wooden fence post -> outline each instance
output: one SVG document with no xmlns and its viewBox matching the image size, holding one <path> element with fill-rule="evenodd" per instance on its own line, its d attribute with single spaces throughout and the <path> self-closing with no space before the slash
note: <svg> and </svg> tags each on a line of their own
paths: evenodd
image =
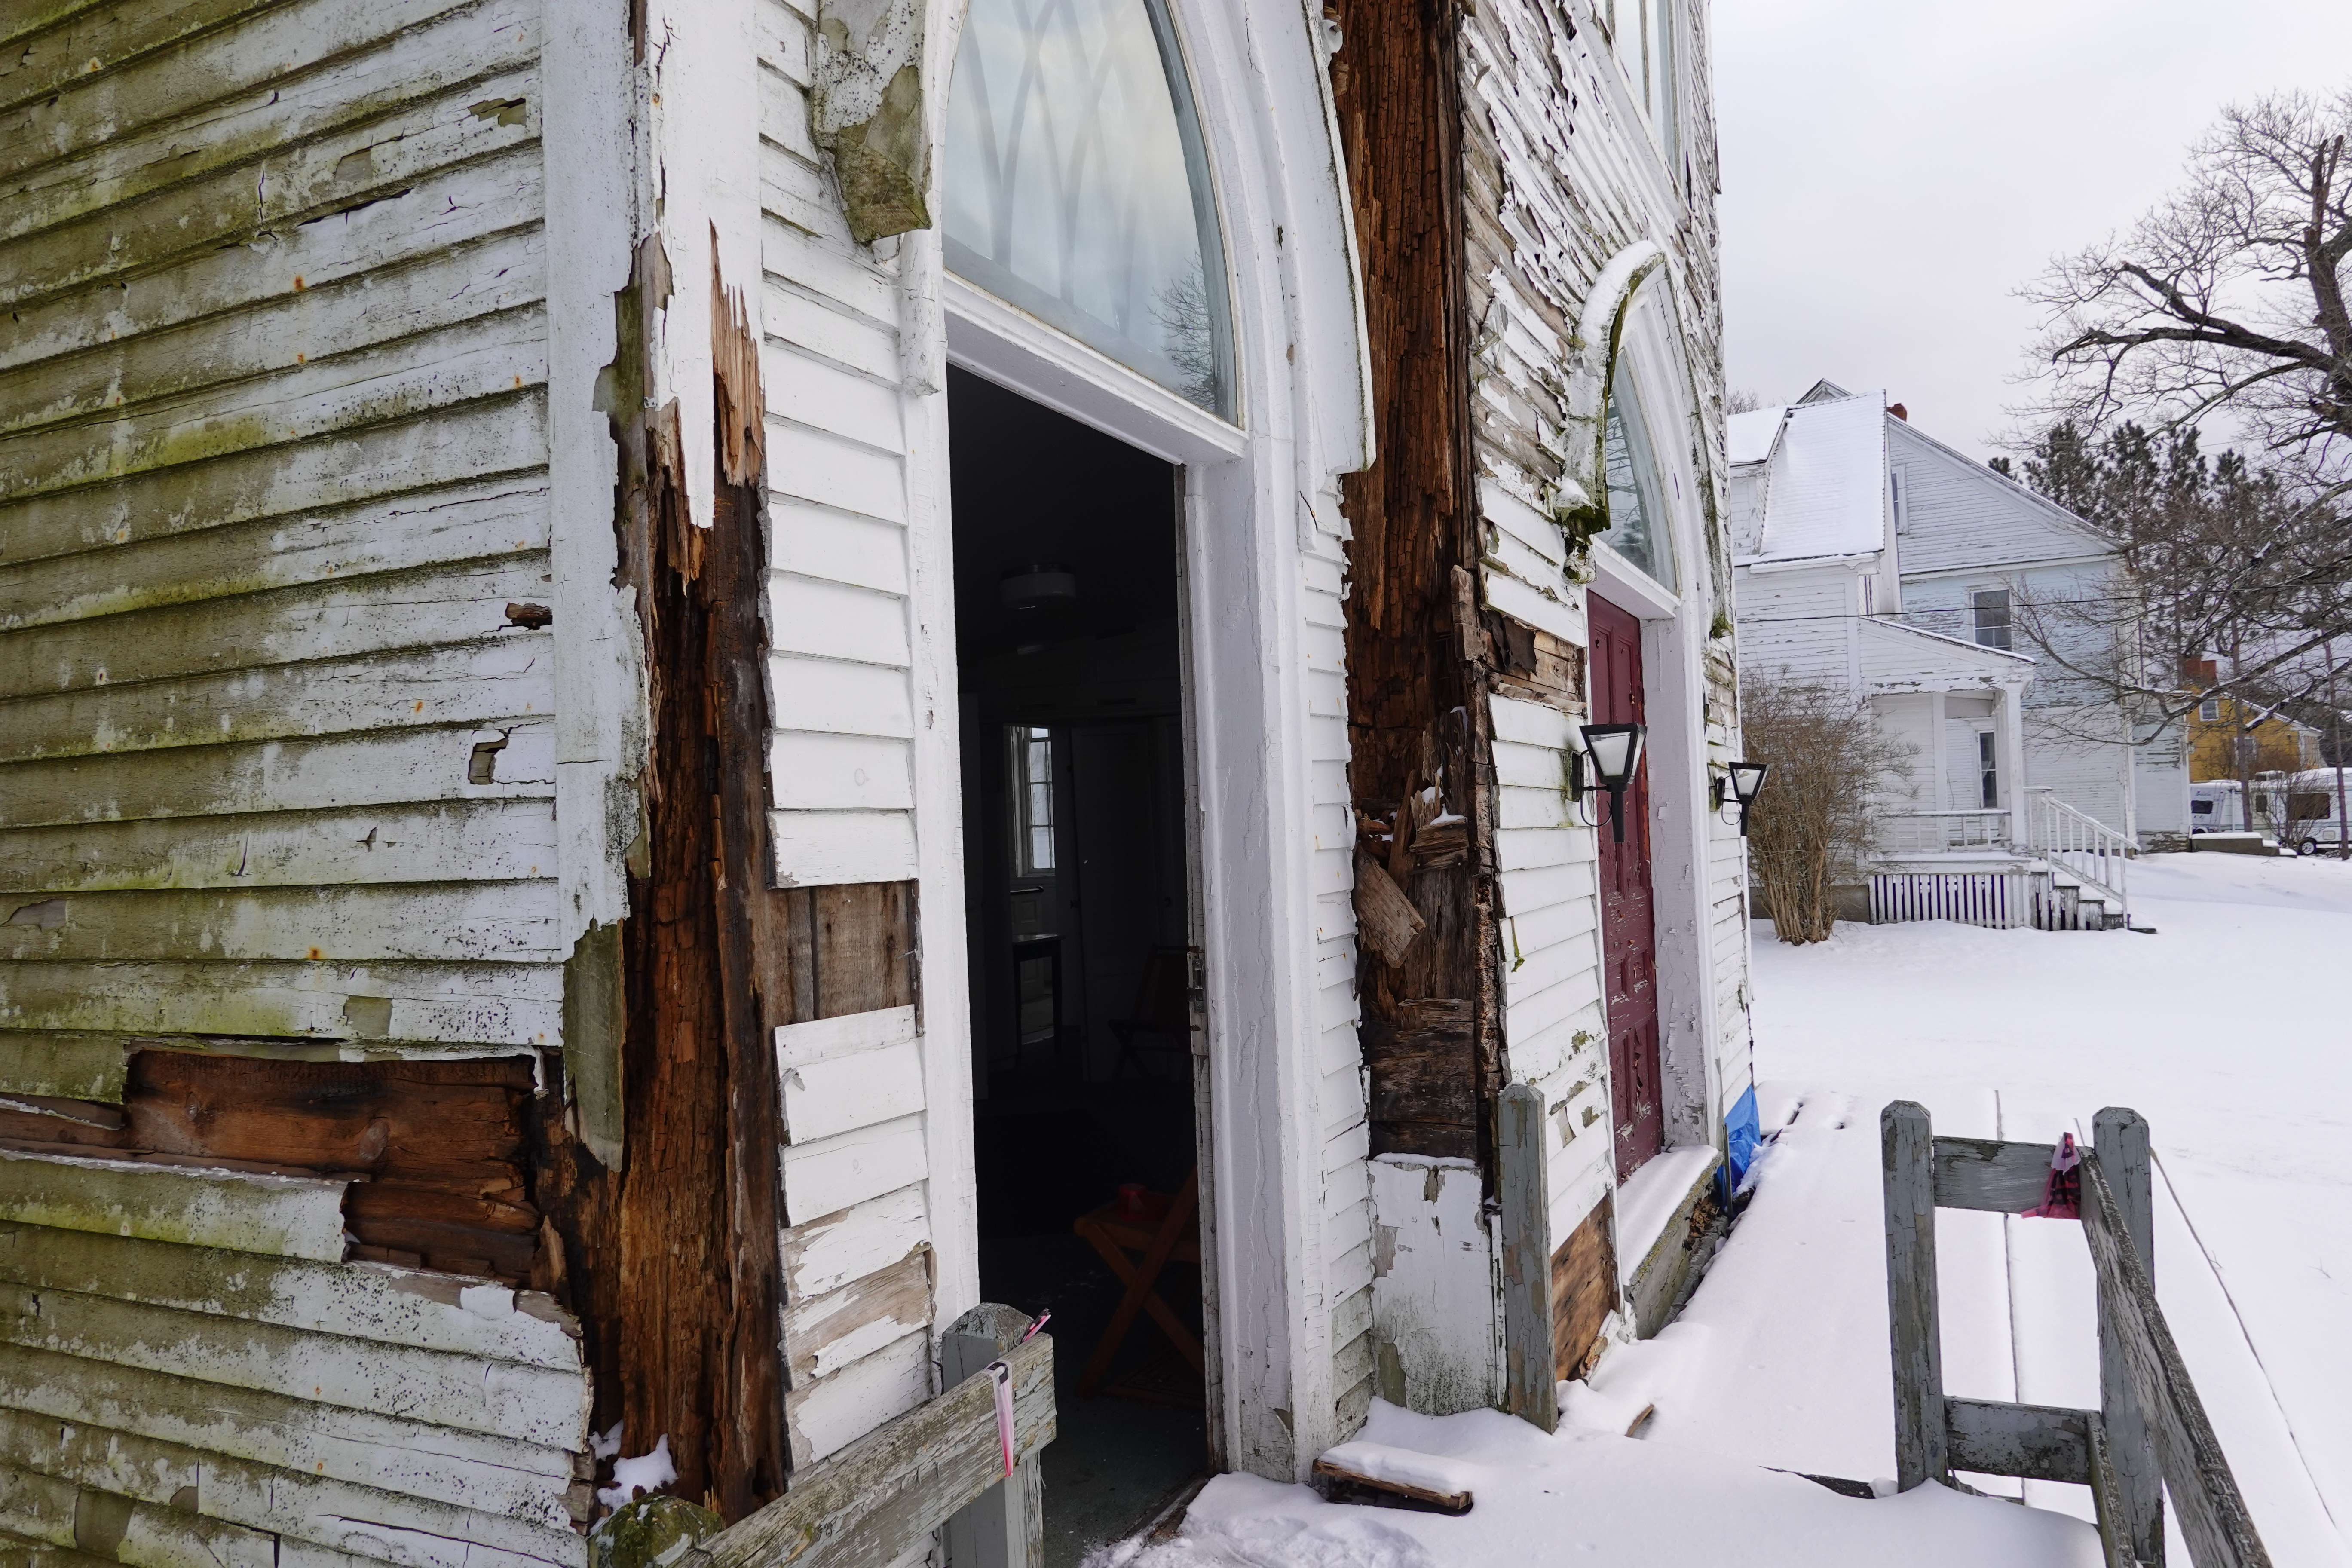
<svg viewBox="0 0 2352 1568">
<path fill-rule="evenodd" d="M 2146 1414 L 2140 1407 L 2119 1329 L 2121 1304 L 2108 1300 L 2109 1284 L 2099 1280 L 2101 1400 L 2108 1456 L 2113 1465 L 2133 1552 L 2139 1562 L 2162 1568 L 2164 1551 L 2161 1476 Z M 2140 1260 L 2153 1284 L 2153 1211 L 2149 1129 L 2136 1110 L 2110 1106 L 2095 1117 L 2093 1157 L 2098 1160 Z"/>
<path fill-rule="evenodd" d="M 1507 1409 L 1547 1432 L 1557 1430 L 1557 1369 L 1552 1331 L 1549 1193 L 1542 1092 L 1530 1085 L 1516 1082 L 1502 1090 L 1497 1122 L 1501 1191 L 1500 1236 L 1502 1253 Z"/>
<path fill-rule="evenodd" d="M 1041 1568 L 1043 1523 L 1042 1466 L 1034 1452 L 1017 1461 L 1013 1477 L 991 1488 L 950 1518 L 945 1528 L 950 1568 Z M 1032 1321 L 1013 1307 L 984 1302 L 958 1318 L 941 1336 L 943 1384 L 951 1388 L 1011 1351 L 1029 1331 Z"/>
<path fill-rule="evenodd" d="M 1933 1137 L 1929 1112 L 1916 1102 L 1897 1101 L 1883 1110 L 1881 1122 L 1897 1489 L 1908 1490 L 1930 1479 L 1949 1480 L 1948 1443 L 1939 1352 Z"/>
</svg>

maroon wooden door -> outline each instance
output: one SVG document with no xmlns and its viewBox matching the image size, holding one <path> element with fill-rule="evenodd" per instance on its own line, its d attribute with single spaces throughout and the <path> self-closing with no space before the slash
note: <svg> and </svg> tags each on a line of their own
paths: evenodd
<svg viewBox="0 0 2352 1568">
<path fill-rule="evenodd" d="M 1623 801 L 1624 841 L 1617 844 L 1609 824 L 1606 795 L 1591 796 L 1600 822 L 1599 836 L 1606 1016 L 1609 1031 L 1615 1157 L 1621 1181 L 1658 1152 L 1664 1142 L 1646 751 Z M 1594 723 L 1644 723 L 1640 622 L 1631 615 L 1594 595 L 1588 598 L 1591 693 Z"/>
</svg>

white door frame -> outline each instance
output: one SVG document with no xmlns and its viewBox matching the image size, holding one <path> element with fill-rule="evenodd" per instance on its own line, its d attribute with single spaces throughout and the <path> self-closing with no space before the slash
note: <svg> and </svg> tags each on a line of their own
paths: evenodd
<svg viewBox="0 0 2352 1568">
<path fill-rule="evenodd" d="M 1317 531 L 1338 532 L 1337 478 L 1370 459 L 1370 377 L 1355 247 L 1326 70 L 1326 34 L 1305 8 L 1234 7 L 1211 0 L 1168 0 L 1189 64 L 1217 194 L 1230 271 L 1239 424 L 1229 424 L 939 268 L 937 240 L 906 247 L 908 297 L 940 301 L 948 361 L 1181 468 L 1187 695 L 1207 983 L 1208 1079 L 1202 1189 L 1212 1453 L 1220 1466 L 1299 1480 L 1335 1436 L 1324 1221 L 1312 760 L 1316 725 L 1301 647 L 1306 559 Z M 952 606 L 944 398 L 929 397 L 911 443 L 937 531 L 914 614 L 938 618 L 918 639 L 947 665 L 927 686 L 952 707 Z M 923 825 L 926 951 L 934 921 L 961 919 L 961 863 L 931 847 L 961 844 L 951 755 Z M 942 1237 L 940 1312 L 976 1295 L 976 1247 Z M 943 109 L 961 4 L 934 0 L 936 103 Z M 968 1136 L 960 1169 L 933 1163 L 934 1187 L 971 1182 Z M 974 1222 L 968 1194 L 934 1210 L 934 1225 Z M 958 963 L 936 973 L 961 982 L 961 934 L 940 933 Z M 970 1115 L 967 1103 L 933 1105 L 934 1121 Z"/>
<path fill-rule="evenodd" d="M 1630 363 L 1663 485 L 1677 585 L 1670 591 L 1601 542 L 1592 546 L 1592 591 L 1641 620 L 1652 827 L 1651 870 L 1666 1147 L 1714 1143 L 1721 1086 L 1716 1079 L 1717 1000 L 1712 974 L 1709 841 L 1714 813 L 1708 795 L 1704 639 L 1712 607 L 1702 478 L 1680 433 L 1689 428 L 1695 400 L 1669 299 L 1670 279 L 1661 267 L 1634 284 L 1619 320 L 1618 352 Z M 1632 1269 L 1641 1259 L 1621 1258 L 1621 1266 Z"/>
</svg>

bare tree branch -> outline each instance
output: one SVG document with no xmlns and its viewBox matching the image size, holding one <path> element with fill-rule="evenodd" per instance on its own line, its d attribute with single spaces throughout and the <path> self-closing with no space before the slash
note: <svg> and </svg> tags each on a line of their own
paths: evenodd
<svg viewBox="0 0 2352 1568">
<path fill-rule="evenodd" d="M 2021 292 L 2049 312 L 2036 353 L 2042 395 L 2021 414 L 2036 422 L 2069 420 L 2095 432 L 2124 417 L 2171 431 L 2220 413 L 2273 452 L 2317 471 L 2352 472 L 2352 184 L 2346 156 L 2352 141 L 2352 89 L 2326 100 L 2287 92 L 2231 109 L 2191 149 L 2182 187 L 2140 219 L 2129 234 L 2055 259 L 2042 279 Z"/>
</svg>

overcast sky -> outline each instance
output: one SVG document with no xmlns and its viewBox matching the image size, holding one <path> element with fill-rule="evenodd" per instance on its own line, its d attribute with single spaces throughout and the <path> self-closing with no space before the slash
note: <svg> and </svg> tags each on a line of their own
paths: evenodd
<svg viewBox="0 0 2352 1568">
<path fill-rule="evenodd" d="M 1823 375 L 1855 392 L 1882 386 L 1930 434 L 1974 456 L 1991 453 L 2022 390 L 2011 383 L 2038 329 L 2035 311 L 2011 294 L 2052 256 L 2126 226 L 2176 184 L 2185 148 L 2225 103 L 2284 87 L 2327 91 L 2352 83 L 2352 0 L 1712 0 L 1723 174 L 1721 206 L 1729 383 L 1772 404 L 1790 400 Z"/>
</svg>

